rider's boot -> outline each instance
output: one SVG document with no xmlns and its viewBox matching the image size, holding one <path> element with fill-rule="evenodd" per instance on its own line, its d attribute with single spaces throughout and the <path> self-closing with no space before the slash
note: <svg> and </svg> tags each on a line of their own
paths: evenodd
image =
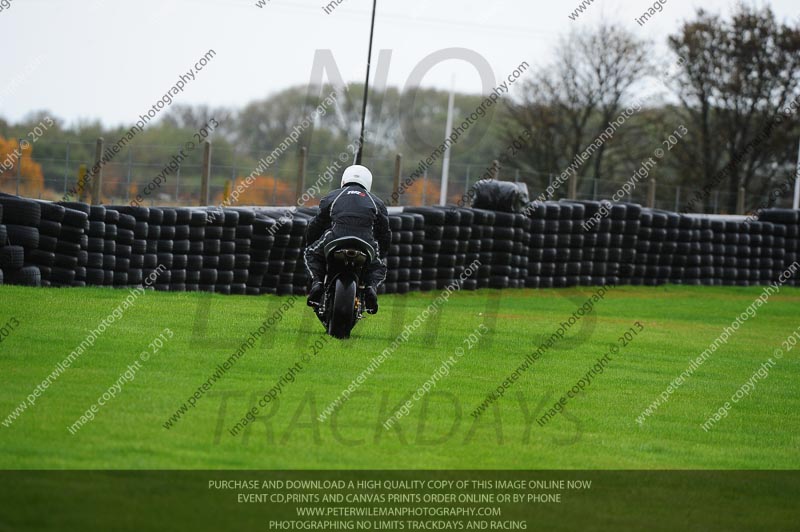
<svg viewBox="0 0 800 532">
<path fill-rule="evenodd" d="M 312 284 L 308 294 L 307 303 L 308 306 L 319 306 L 321 303 L 322 297 L 324 293 L 324 286 L 322 282 L 318 281 L 314 281 Z"/>
<path fill-rule="evenodd" d="M 364 301 L 366 309 L 369 314 L 376 314 L 378 311 L 378 303 L 377 292 L 375 288 L 371 286 L 367 286 L 365 289 L 365 301 Z"/>
</svg>

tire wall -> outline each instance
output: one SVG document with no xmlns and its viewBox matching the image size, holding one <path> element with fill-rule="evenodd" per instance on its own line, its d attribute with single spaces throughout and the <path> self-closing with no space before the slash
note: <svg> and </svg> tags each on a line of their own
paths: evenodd
<svg viewBox="0 0 800 532">
<path fill-rule="evenodd" d="M 392 240 L 387 259 L 388 272 L 381 293 L 439 290 L 454 282 L 469 264 L 480 261 L 476 272 L 463 282 L 463 289 L 494 288 L 543 288 L 600 285 L 767 285 L 797 259 L 800 228 L 798 211 L 779 209 L 764 210 L 757 220 L 710 218 L 646 209 L 634 204 L 564 201 L 530 205 L 525 214 L 452 207 L 417 207 L 391 211 Z M 165 291 L 208 291 L 226 294 L 304 294 L 308 280 L 303 258 L 304 234 L 315 209 L 255 208 L 154 208 L 119 206 L 92 206 L 67 201 L 59 204 L 0 195 L 0 283 L 34 286 L 77 286 L 139 287 L 160 265 L 162 270 L 153 288 Z M 787 284 L 798 285 L 794 277 Z"/>
</svg>

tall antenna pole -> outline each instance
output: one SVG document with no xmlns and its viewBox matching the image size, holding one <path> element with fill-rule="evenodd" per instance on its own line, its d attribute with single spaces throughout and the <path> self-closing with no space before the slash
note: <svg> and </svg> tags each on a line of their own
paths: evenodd
<svg viewBox="0 0 800 532">
<path fill-rule="evenodd" d="M 373 5 L 368 52 L 366 76 L 364 87 L 364 95 L 362 109 L 361 123 L 358 150 L 356 155 L 355 164 L 361 164 L 363 148 L 365 141 L 365 124 L 368 96 L 368 92 L 370 73 L 371 60 L 375 21 L 375 17 L 377 4 L 377 0 L 373 0 Z"/>
<path fill-rule="evenodd" d="M 443 161 L 439 205 L 444 207 L 447 203 L 449 173 L 451 145 L 448 145 L 445 151 Z M 454 105 L 455 79 L 454 74 L 451 81 L 451 88 L 448 103 L 448 109 L 446 121 L 445 139 L 448 139 L 452 134 L 452 129 Z"/>
<path fill-rule="evenodd" d="M 793 209 L 797 210 L 800 206 L 800 142 L 798 148 L 798 156 L 796 172 L 795 186 L 793 202 Z"/>
</svg>

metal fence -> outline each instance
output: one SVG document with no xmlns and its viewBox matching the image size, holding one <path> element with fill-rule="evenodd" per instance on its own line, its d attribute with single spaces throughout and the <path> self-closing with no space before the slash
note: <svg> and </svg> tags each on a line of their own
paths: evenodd
<svg viewBox="0 0 800 532">
<path fill-rule="evenodd" d="M 188 151 L 185 146 L 139 145 L 126 148 L 103 166 L 101 201 L 107 204 L 127 204 L 141 197 L 143 206 L 174 205 L 198 205 L 202 196 L 203 150 L 198 147 Z M 0 192 L 58 201 L 77 185 L 81 168 L 90 168 L 95 162 L 95 144 L 68 142 L 52 142 L 43 147 L 39 141 L 33 153 L 25 153 L 15 167 L 0 173 Z M 255 181 L 238 201 L 239 205 L 296 205 L 300 192 L 321 181 L 323 169 L 334 163 L 341 154 L 307 154 L 304 166 L 306 170 L 302 188 L 298 186 L 301 163 L 296 150 L 284 154 Z M 249 153 L 236 147 L 214 145 L 209 169 L 209 203 L 217 204 L 225 199 L 225 195 L 254 170 L 264 153 Z M 477 180 L 486 176 L 492 165 L 461 164 L 455 156 L 450 165 L 447 196 L 450 203 L 458 203 Z M 441 167 L 441 162 L 433 166 L 399 197 L 398 205 L 433 205 L 439 202 Z M 363 163 L 372 169 L 374 177 L 373 192 L 388 200 L 392 194 L 395 175 L 395 159 L 365 157 Z M 576 199 L 596 200 L 611 199 L 627 176 L 620 176 L 619 181 L 582 177 L 576 191 Z M 654 207 L 679 212 L 697 189 L 665 184 L 662 179 L 656 187 Z M 499 179 L 527 184 L 532 200 L 553 183 L 555 176 L 547 173 L 499 169 Z M 734 200 L 728 191 L 713 191 L 700 208 L 708 213 L 729 213 L 728 207 Z M 775 198 L 747 197 L 746 208 L 751 209 L 760 206 L 791 206 L 791 192 Z M 645 178 L 623 200 L 648 205 L 649 182 Z M 186 156 L 158 187 L 149 186 L 182 149 Z M 341 170 L 352 161 L 341 162 L 334 178 L 322 186 L 320 195 L 337 186 Z M 404 179 L 417 167 L 418 161 L 405 160 L 400 176 Z M 554 192 L 553 199 L 567 198 L 570 189 L 566 182 Z M 41 176 L 32 175 L 31 165 L 23 163 L 27 158 L 41 168 Z M 319 200 L 317 196 L 306 203 L 313 206 Z"/>
</svg>

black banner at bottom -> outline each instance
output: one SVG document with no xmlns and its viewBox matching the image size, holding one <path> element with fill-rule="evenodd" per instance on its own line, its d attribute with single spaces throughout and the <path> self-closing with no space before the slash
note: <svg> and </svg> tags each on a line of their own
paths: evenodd
<svg viewBox="0 0 800 532">
<path fill-rule="evenodd" d="M 21 531 L 213 531 L 372 530 L 395 531 L 494 530 L 602 531 L 635 530 L 671 531 L 800 530 L 800 471 L 295 471 L 236 471 L 0 471 L 0 530 Z"/>
</svg>

